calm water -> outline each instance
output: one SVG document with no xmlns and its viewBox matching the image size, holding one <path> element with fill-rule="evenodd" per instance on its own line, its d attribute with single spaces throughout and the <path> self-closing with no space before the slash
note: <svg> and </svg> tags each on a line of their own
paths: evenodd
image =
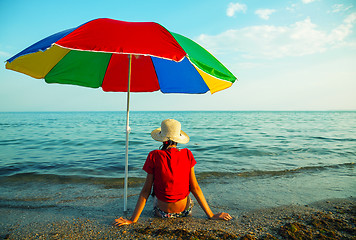
<svg viewBox="0 0 356 240">
<path fill-rule="evenodd" d="M 295 203 L 303 204 L 312 201 L 336 197 L 347 197 L 356 195 L 355 161 L 356 157 L 356 112 L 132 112 L 130 117 L 132 132 L 130 136 L 129 159 L 130 194 L 136 194 L 145 176 L 142 168 L 148 152 L 159 147 L 160 143 L 151 139 L 150 132 L 159 126 L 162 119 L 173 118 L 181 121 L 184 131 L 192 138 L 188 144 L 179 146 L 191 149 L 198 163 L 195 168 L 200 182 L 209 202 L 217 208 L 235 210 Z M 49 201 L 62 198 L 67 199 L 77 191 L 86 191 L 87 194 L 109 196 L 121 195 L 122 181 L 124 174 L 125 133 L 126 116 L 124 112 L 53 112 L 49 113 L 0 113 L 0 201 L 22 200 L 36 197 Z M 71 190 L 67 189 L 58 196 L 58 187 L 71 186 Z"/>
</svg>

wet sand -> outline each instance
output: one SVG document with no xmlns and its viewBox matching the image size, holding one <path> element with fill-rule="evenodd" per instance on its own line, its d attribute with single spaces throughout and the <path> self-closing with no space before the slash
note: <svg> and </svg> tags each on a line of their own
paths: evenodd
<svg viewBox="0 0 356 240">
<path fill-rule="evenodd" d="M 3 205 L 0 209 L 1 218 L 0 229 L 0 239 L 356 239 L 356 217 L 356 198 L 351 198 L 325 200 L 305 205 L 292 205 L 254 210 L 241 213 L 229 222 L 209 220 L 198 214 L 187 218 L 164 220 L 146 215 L 141 218 L 138 223 L 129 226 L 117 227 L 111 225 L 112 221 L 111 217 L 103 218 L 96 218 L 95 214 L 84 216 L 78 216 L 74 218 L 62 217 L 57 212 L 49 211 L 44 208 L 32 209 L 14 208 Z M 28 220 L 23 222 L 20 218 L 28 213 Z M 16 216 L 20 221 L 15 221 Z"/>
</svg>

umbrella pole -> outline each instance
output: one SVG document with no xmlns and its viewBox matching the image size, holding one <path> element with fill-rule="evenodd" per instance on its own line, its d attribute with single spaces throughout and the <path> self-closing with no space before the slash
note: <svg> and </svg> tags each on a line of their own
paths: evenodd
<svg viewBox="0 0 356 240">
<path fill-rule="evenodd" d="M 130 93 L 131 73 L 131 68 L 132 58 L 132 54 L 130 54 L 129 57 L 129 66 L 128 79 L 127 98 L 127 103 L 126 122 L 126 143 L 125 162 L 125 171 L 124 190 L 124 211 L 126 214 L 127 210 L 127 200 L 128 182 L 128 152 L 129 138 L 129 134 L 131 130 L 129 126 L 129 111 L 130 97 Z"/>
</svg>

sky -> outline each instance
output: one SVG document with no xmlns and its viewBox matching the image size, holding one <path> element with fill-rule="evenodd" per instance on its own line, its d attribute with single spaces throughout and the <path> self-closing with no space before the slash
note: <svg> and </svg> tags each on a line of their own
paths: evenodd
<svg viewBox="0 0 356 240">
<path fill-rule="evenodd" d="M 232 72 L 239 79 L 230 88 L 213 94 L 208 93 L 199 95 L 151 93 L 131 93 L 130 111 L 198 111 L 215 110 L 242 111 L 301 111 L 356 110 L 356 2 L 352 0 L 275 0 L 271 1 L 249 0 L 228 1 L 222 0 L 139 1 L 103 0 L 65 0 L 59 1 L 45 0 L 0 0 L 0 61 L 4 64 L 0 69 L 0 112 L 23 111 L 126 111 L 126 94 L 107 92 L 101 90 L 67 85 L 49 84 L 20 73 L 5 69 L 6 60 L 36 42 L 48 36 L 66 29 L 75 27 L 96 18 L 109 18 L 126 21 L 143 22 L 157 22 L 171 31 L 191 38 L 210 52 Z"/>
</svg>

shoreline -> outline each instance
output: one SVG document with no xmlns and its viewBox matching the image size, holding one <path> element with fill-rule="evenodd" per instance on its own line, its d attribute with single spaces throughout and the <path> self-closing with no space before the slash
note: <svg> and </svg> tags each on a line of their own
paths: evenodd
<svg viewBox="0 0 356 240">
<path fill-rule="evenodd" d="M 94 213 L 89 213 L 82 216 L 69 216 L 61 217 L 58 211 L 39 207 L 35 209 L 11 208 L 4 205 L 0 205 L 0 230 L 0 239 L 130 239 L 258 239 L 286 239 L 294 237 L 305 239 L 321 238 L 328 239 L 355 239 L 356 233 L 356 197 L 327 199 L 304 205 L 290 205 L 268 208 L 257 209 L 249 211 L 241 212 L 239 216 L 228 222 L 208 220 L 198 212 L 191 217 L 165 220 L 149 216 L 148 210 L 136 224 L 120 227 L 111 226 L 112 216 L 103 217 L 98 216 Z M 33 218 L 26 221 L 8 224 L 7 220 L 26 215 Z M 195 205 L 195 209 L 200 207 Z"/>
</svg>

